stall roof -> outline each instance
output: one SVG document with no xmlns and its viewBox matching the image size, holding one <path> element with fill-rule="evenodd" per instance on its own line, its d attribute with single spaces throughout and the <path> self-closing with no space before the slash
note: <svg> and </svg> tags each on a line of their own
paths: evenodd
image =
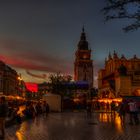
<svg viewBox="0 0 140 140">
<path fill-rule="evenodd" d="M 123 99 L 129 100 L 133 100 L 140 101 L 140 96 L 122 96 Z"/>
</svg>

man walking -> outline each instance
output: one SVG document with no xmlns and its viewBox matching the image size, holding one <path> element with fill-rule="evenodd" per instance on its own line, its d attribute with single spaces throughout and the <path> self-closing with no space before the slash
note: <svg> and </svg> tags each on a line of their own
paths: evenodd
<svg viewBox="0 0 140 140">
<path fill-rule="evenodd" d="M 88 102 L 86 107 L 87 113 L 87 117 L 90 118 L 91 118 L 92 114 L 92 106 L 91 102 Z"/>
<path fill-rule="evenodd" d="M 128 104 L 129 106 L 130 120 L 129 124 L 132 125 L 133 125 L 133 120 L 136 125 L 139 124 L 138 111 L 137 105 L 136 102 L 135 103 L 132 99 Z"/>
</svg>

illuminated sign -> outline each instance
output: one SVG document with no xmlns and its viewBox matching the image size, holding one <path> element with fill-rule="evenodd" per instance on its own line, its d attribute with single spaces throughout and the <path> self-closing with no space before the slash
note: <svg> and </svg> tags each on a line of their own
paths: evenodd
<svg viewBox="0 0 140 140">
<path fill-rule="evenodd" d="M 26 82 L 25 84 L 27 89 L 28 90 L 32 92 L 38 92 L 38 85 L 34 83 L 30 83 Z"/>
</svg>

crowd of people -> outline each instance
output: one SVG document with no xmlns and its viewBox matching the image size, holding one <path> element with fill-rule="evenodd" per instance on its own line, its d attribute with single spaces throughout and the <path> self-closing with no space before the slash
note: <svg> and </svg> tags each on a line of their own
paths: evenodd
<svg viewBox="0 0 140 140">
<path fill-rule="evenodd" d="M 119 114 L 122 124 L 125 124 L 126 116 L 127 112 L 129 115 L 129 124 L 132 125 L 134 124 L 137 125 L 139 124 L 139 119 L 138 115 L 140 111 L 140 109 L 136 101 L 135 101 L 131 99 L 130 101 L 123 100 L 118 107 L 118 110 L 117 110 Z"/>
<path fill-rule="evenodd" d="M 4 138 L 5 134 L 5 127 L 6 123 L 4 122 L 9 122 L 6 124 L 21 123 L 23 120 L 28 119 L 34 118 L 37 116 L 41 114 L 45 114 L 47 116 L 50 110 L 48 103 L 45 101 L 40 101 L 18 100 L 6 100 L 5 96 L 1 96 L 0 99 L 0 129 L 1 133 L 0 138 Z M 131 100 L 127 100 L 123 99 L 122 102 L 118 103 L 120 104 L 116 106 L 115 102 L 108 103 L 104 104 L 103 103 L 93 104 L 92 102 L 88 102 L 86 103 L 87 117 L 91 117 L 92 115 L 92 111 L 96 109 L 96 110 L 105 109 L 105 111 L 111 110 L 111 114 L 116 114 L 116 112 L 118 113 L 122 124 L 124 125 L 126 122 L 126 114 L 130 115 L 129 116 L 129 124 L 132 125 L 134 124 L 137 125 L 140 123 L 139 121 L 139 117 L 138 115 L 140 111 L 140 106 L 138 106 L 138 102 L 132 99 Z"/>
<path fill-rule="evenodd" d="M 137 101 L 133 99 L 128 99 L 130 100 L 123 99 L 122 102 L 116 103 L 113 101 L 111 103 L 107 102 L 106 103 L 104 102 L 96 102 L 96 104 L 94 103 L 90 103 L 90 106 L 88 102 L 87 107 L 87 115 L 90 116 L 91 116 L 91 112 L 97 110 L 95 111 L 99 111 L 103 112 L 102 111 L 106 113 L 111 113 L 112 116 L 115 116 L 117 112 L 119 116 L 122 124 L 124 125 L 126 122 L 126 115 L 130 116 L 129 117 L 129 124 L 131 125 L 135 125 L 133 124 L 138 125 L 140 123 L 139 119 L 140 107 L 140 101 Z"/>
<path fill-rule="evenodd" d="M 47 102 L 46 101 L 40 102 L 38 102 L 28 101 L 26 104 L 24 111 L 22 112 L 25 117 L 28 118 L 33 118 L 38 115 L 43 113 L 47 114 L 45 115 L 47 116 L 49 112 L 49 106 Z"/>
<path fill-rule="evenodd" d="M 49 106 L 47 102 L 45 101 L 29 101 L 25 100 L 21 101 L 15 100 L 8 100 L 8 102 L 4 96 L 1 96 L 0 99 L 0 129 L 1 133 L 0 138 L 4 138 L 5 136 L 5 127 L 6 125 L 10 125 L 16 123 L 21 123 L 23 120 L 32 118 L 36 117 L 36 116 L 44 113 L 47 116 L 49 112 Z"/>
</svg>

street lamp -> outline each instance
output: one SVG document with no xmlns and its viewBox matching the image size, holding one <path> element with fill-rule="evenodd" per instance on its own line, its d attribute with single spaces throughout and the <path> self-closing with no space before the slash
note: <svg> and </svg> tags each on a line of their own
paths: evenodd
<svg viewBox="0 0 140 140">
<path fill-rule="evenodd" d="M 21 74 L 19 74 L 17 78 L 18 82 L 18 94 L 19 96 L 22 95 L 22 81 Z"/>
</svg>

